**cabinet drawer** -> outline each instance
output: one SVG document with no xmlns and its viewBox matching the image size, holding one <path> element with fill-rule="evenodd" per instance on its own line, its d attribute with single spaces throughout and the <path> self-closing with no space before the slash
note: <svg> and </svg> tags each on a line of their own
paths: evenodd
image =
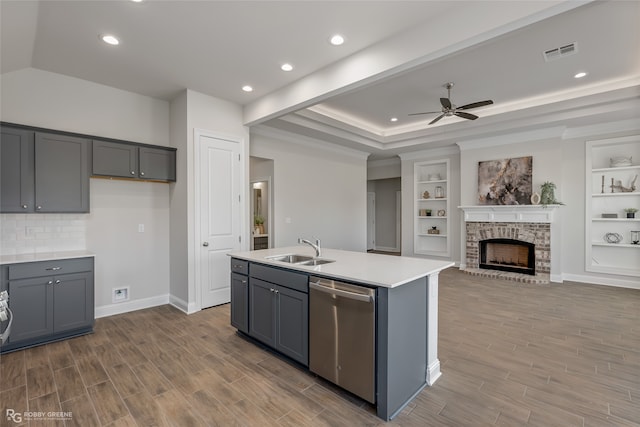
<svg viewBox="0 0 640 427">
<path fill-rule="evenodd" d="M 248 275 L 249 267 L 249 262 L 244 260 L 241 260 L 236 258 L 232 258 L 231 261 L 231 271 L 235 273 L 243 274 L 244 275 Z"/>
<path fill-rule="evenodd" d="M 86 257 L 88 258 L 69 259 L 48 261 L 32 262 L 9 265 L 9 280 L 46 276 L 50 276 L 71 273 L 93 271 L 93 257 Z"/>
<path fill-rule="evenodd" d="M 284 270 L 259 264 L 251 263 L 250 276 L 283 286 L 306 293 L 308 293 L 308 276 L 305 274 Z"/>
</svg>

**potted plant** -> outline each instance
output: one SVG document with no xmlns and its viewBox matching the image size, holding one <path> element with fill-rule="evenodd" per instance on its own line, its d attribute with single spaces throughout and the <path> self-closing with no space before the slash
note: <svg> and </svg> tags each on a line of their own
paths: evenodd
<svg viewBox="0 0 640 427">
<path fill-rule="evenodd" d="M 260 215 L 254 215 L 254 224 L 256 229 L 256 233 L 260 234 L 264 234 L 264 218 Z"/>
<path fill-rule="evenodd" d="M 635 218 L 635 213 L 639 210 L 636 208 L 625 208 L 624 210 L 626 213 L 627 218 Z"/>
<path fill-rule="evenodd" d="M 541 186 L 540 202 L 543 206 L 557 204 L 563 204 L 555 199 L 555 192 L 556 186 L 553 182 L 545 181 Z"/>
</svg>

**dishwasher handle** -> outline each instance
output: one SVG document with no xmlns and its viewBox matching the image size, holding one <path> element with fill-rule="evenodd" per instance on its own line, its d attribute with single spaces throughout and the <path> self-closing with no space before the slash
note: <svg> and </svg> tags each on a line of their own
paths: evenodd
<svg viewBox="0 0 640 427">
<path fill-rule="evenodd" d="M 356 293 L 330 287 L 324 286 L 318 282 L 310 282 L 309 287 L 318 291 L 333 295 L 344 297 L 346 298 L 369 303 L 374 301 L 374 296 Z"/>
</svg>

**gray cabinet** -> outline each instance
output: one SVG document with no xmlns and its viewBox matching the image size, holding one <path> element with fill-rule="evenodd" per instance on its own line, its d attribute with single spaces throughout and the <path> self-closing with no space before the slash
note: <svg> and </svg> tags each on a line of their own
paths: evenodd
<svg viewBox="0 0 640 427">
<path fill-rule="evenodd" d="M 45 213 L 89 212 L 89 170 L 90 140 L 63 135 L 35 133 L 35 211 Z"/>
<path fill-rule="evenodd" d="M 2 126 L 1 130 L 0 149 L 0 212 L 7 213 L 33 212 L 34 206 L 34 132 Z"/>
<path fill-rule="evenodd" d="M 93 140 L 92 175 L 97 176 L 132 178 L 159 181 L 175 181 L 176 157 L 176 150 L 172 148 L 151 147 L 128 143 Z"/>
<path fill-rule="evenodd" d="M 11 334 L 8 341 L 0 348 L 3 352 L 91 332 L 94 324 L 94 302 L 93 257 L 75 259 L 26 263 L 9 265 L 5 270 L 8 277 L 9 304 L 14 316 Z"/>
<path fill-rule="evenodd" d="M 69 136 L 36 132 L 24 129 L 2 126 L 2 137 L 0 147 L 1 176 L 0 213 L 46 213 L 89 212 L 89 166 L 90 140 Z"/>
<path fill-rule="evenodd" d="M 249 335 L 308 367 L 308 277 L 303 274 L 287 271 L 258 264 L 251 263 L 249 269 L 250 273 L 249 286 Z"/>
<path fill-rule="evenodd" d="M 231 325 L 235 327 L 240 331 L 245 333 L 249 333 L 249 287 L 247 273 L 248 275 L 248 262 L 232 258 L 231 263 Z"/>
</svg>

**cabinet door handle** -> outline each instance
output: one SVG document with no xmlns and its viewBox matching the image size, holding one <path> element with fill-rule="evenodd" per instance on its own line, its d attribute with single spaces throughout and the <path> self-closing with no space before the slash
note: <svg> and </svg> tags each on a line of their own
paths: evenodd
<svg viewBox="0 0 640 427">
<path fill-rule="evenodd" d="M 23 208 L 21 209 L 27 209 L 28 207 L 28 205 L 27 204 L 23 204 L 21 207 Z"/>
<path fill-rule="evenodd" d="M 241 282 L 242 284 L 246 284 L 248 282 L 246 280 L 242 280 Z"/>
<path fill-rule="evenodd" d="M 53 283 L 52 279 L 51 281 L 50 279 L 47 283 L 48 285 L 52 285 Z"/>
<path fill-rule="evenodd" d="M 140 172 L 140 175 L 143 176 L 146 174 L 144 172 Z"/>
<path fill-rule="evenodd" d="M 276 290 L 274 288 L 270 288 L 270 292 L 274 292 Z"/>
<path fill-rule="evenodd" d="M 135 171 L 131 171 L 131 175 L 135 175 Z"/>
<path fill-rule="evenodd" d="M 51 268 L 46 268 L 47 271 L 56 271 L 61 270 L 62 267 L 49 267 Z"/>
<path fill-rule="evenodd" d="M 60 280 L 56 280 L 55 283 L 55 284 L 59 284 L 62 282 Z"/>
<path fill-rule="evenodd" d="M 42 206 L 38 205 L 36 208 L 36 210 L 41 210 L 42 208 Z"/>
<path fill-rule="evenodd" d="M 277 289 L 273 291 L 276 293 L 277 295 L 279 292 Z"/>
</svg>

